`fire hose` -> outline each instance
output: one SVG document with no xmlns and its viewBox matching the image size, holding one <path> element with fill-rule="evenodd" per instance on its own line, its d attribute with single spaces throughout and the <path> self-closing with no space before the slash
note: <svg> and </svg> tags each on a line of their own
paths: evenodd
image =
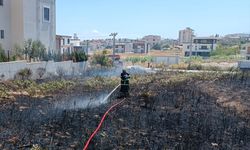
<svg viewBox="0 0 250 150">
<path fill-rule="evenodd" d="M 100 129 L 105 119 L 111 110 L 123 103 L 125 100 L 126 99 L 124 99 L 120 101 L 111 106 L 104 114 L 102 117 L 101 121 L 99 122 L 98 126 L 91 135 L 87 141 L 85 145 L 83 150 L 87 150 L 89 145 L 91 141 Z M 108 96 L 104 99 L 105 101 L 109 99 L 108 98 L 122 85 L 118 85 Z"/>
</svg>

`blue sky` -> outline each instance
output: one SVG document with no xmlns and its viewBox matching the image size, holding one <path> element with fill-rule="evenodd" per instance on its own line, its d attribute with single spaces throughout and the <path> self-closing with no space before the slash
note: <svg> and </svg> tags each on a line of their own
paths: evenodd
<svg viewBox="0 0 250 150">
<path fill-rule="evenodd" d="M 194 29 L 197 36 L 207 36 L 216 34 L 223 35 L 230 33 L 250 33 L 250 0 L 57 0 L 57 34 L 73 35 L 73 33 L 77 33 L 81 39 L 104 38 L 108 38 L 108 35 L 112 32 L 118 32 L 120 38 L 139 38 L 145 35 L 152 34 L 160 35 L 165 38 L 178 38 L 178 31 L 186 27 L 190 27 Z"/>
</svg>

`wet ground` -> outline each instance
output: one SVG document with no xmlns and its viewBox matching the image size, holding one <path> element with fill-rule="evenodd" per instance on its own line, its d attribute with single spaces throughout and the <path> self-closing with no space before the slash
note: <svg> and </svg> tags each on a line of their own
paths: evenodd
<svg viewBox="0 0 250 150">
<path fill-rule="evenodd" d="M 48 97 L 41 99 L 32 98 L 28 97 L 18 97 L 15 101 L 4 103 L 0 109 L 1 114 L 0 115 L 0 149 L 6 148 L 7 149 L 15 149 L 21 145 L 30 144 L 33 142 L 26 142 L 32 140 L 28 137 L 33 133 L 38 131 L 35 130 L 40 130 L 40 127 L 49 123 L 55 120 L 59 120 L 64 117 L 65 113 L 72 111 L 75 111 L 93 108 L 106 104 L 109 101 L 104 101 L 104 100 L 110 91 L 106 91 L 86 92 L 80 94 L 68 95 L 61 96 L 56 98 Z M 24 144 L 17 144 L 18 141 Z M 23 135 L 22 139 L 19 135 Z M 28 140 L 23 140 L 27 138 Z M 24 134 L 30 135 L 28 136 Z"/>
</svg>

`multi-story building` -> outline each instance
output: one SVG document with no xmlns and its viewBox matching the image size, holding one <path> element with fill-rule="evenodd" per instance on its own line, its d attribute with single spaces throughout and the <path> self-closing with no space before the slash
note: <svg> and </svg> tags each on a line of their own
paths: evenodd
<svg viewBox="0 0 250 150">
<path fill-rule="evenodd" d="M 67 53 L 71 53 L 72 51 L 71 44 L 71 40 L 72 36 L 62 35 L 56 35 L 56 49 L 61 53 L 59 54 Z"/>
<path fill-rule="evenodd" d="M 25 40 L 31 39 L 34 40 L 40 40 L 45 46 L 47 50 L 54 51 L 56 48 L 56 27 L 55 0 L 0 0 L 0 42 L 5 51 L 13 50 L 14 46 L 18 45 L 22 46 Z"/>
<path fill-rule="evenodd" d="M 115 46 L 116 53 L 128 53 L 133 52 L 133 44 L 128 42 L 126 43 L 116 43 L 116 48 Z"/>
<path fill-rule="evenodd" d="M 182 30 L 179 31 L 179 42 L 181 45 L 187 43 L 191 43 L 193 36 L 193 29 L 192 29 L 188 27 L 186 29 Z"/>
<path fill-rule="evenodd" d="M 133 42 L 133 49 L 134 53 L 148 53 L 150 49 L 150 45 L 148 43 L 144 41 L 137 40 Z"/>
<path fill-rule="evenodd" d="M 214 50 L 216 50 L 218 38 L 216 37 L 195 37 L 193 40 L 192 45 L 191 43 L 187 43 L 183 44 L 183 49 L 185 53 L 185 56 L 190 56 L 191 51 L 192 52 L 191 56 L 192 55 L 196 56 L 209 57 L 211 52 Z"/>
<path fill-rule="evenodd" d="M 82 44 L 80 39 L 78 38 L 76 34 L 75 33 L 72 39 L 72 36 L 60 35 L 56 35 L 56 49 L 61 53 L 59 54 L 69 53 L 69 54 L 73 52 L 74 51 L 76 51 L 83 50 L 84 45 Z"/>
<path fill-rule="evenodd" d="M 146 42 L 152 47 L 155 45 L 160 43 L 161 41 L 161 36 L 155 35 L 149 35 L 142 38 L 142 40 Z"/>
</svg>

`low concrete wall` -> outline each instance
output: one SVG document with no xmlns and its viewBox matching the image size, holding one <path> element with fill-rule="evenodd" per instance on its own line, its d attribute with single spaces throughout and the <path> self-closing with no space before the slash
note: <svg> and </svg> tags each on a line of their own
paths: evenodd
<svg viewBox="0 0 250 150">
<path fill-rule="evenodd" d="M 238 62 L 238 67 L 243 70 L 250 70 L 250 60 L 242 60 Z"/>
<path fill-rule="evenodd" d="M 58 75 L 59 70 L 65 74 L 63 75 L 80 75 L 86 70 L 87 66 L 87 62 L 83 62 L 75 63 L 71 61 L 57 62 L 50 61 L 46 62 L 44 61 L 40 62 L 36 62 L 28 63 L 25 61 L 14 61 L 16 62 L 12 62 L 0 63 L 0 79 L 6 80 L 8 79 L 12 79 L 15 77 L 16 73 L 20 71 L 22 69 L 28 68 L 31 69 L 33 74 L 32 77 L 34 79 L 38 78 L 37 71 L 38 68 L 44 68 L 46 69 L 46 73 L 45 76 Z"/>
<path fill-rule="evenodd" d="M 179 64 L 180 60 L 180 57 L 178 56 L 155 56 L 157 57 L 153 57 L 153 62 L 157 64 L 161 64 L 161 63 L 169 65 L 175 64 Z"/>
</svg>

